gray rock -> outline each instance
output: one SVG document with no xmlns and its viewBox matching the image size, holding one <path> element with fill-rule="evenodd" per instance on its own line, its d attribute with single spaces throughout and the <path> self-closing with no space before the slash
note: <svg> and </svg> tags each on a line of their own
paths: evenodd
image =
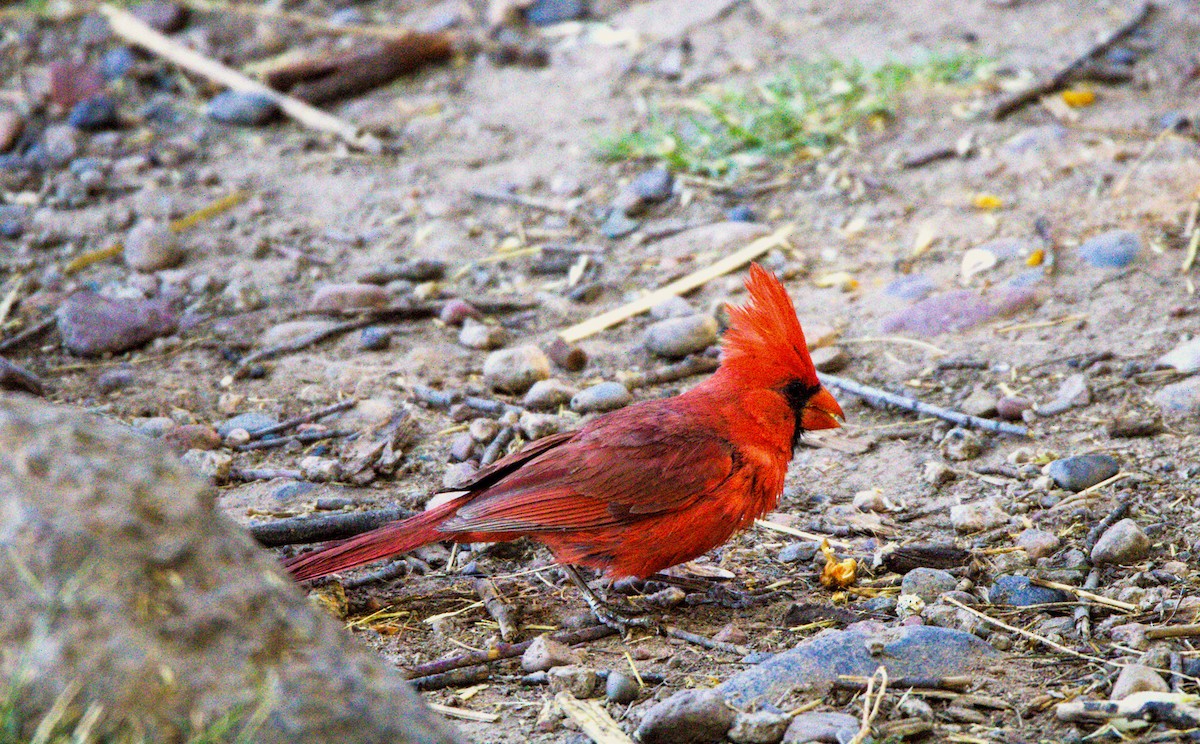
<svg viewBox="0 0 1200 744">
<path fill-rule="evenodd" d="M 885 661 L 891 678 L 906 676 L 942 676 L 966 673 L 996 656 L 997 652 L 978 637 L 958 630 L 917 625 L 892 628 L 867 628 L 858 626 L 842 631 L 826 631 L 735 675 L 716 688 L 735 708 L 742 709 L 774 702 L 797 687 L 808 686 L 818 694 L 827 689 L 843 674 L 869 676 Z"/>
<path fill-rule="evenodd" d="M 542 413 L 525 412 L 520 415 L 518 425 L 523 437 L 528 441 L 533 441 L 562 431 L 565 425 L 564 421 L 555 415 Z"/>
<path fill-rule="evenodd" d="M 1188 420 L 1200 415 L 1200 375 L 1182 381 L 1170 384 L 1165 386 L 1153 396 L 1153 400 L 1161 409 L 1167 418 Z"/>
<path fill-rule="evenodd" d="M 166 300 L 111 300 L 86 290 L 73 293 L 56 311 L 57 328 L 65 346 L 73 354 L 86 357 L 98 356 L 105 353 L 117 353 L 140 347 L 155 338 L 173 333 L 177 329 L 178 317 Z"/>
<path fill-rule="evenodd" d="M 1060 539 L 1052 532 L 1027 527 L 1016 539 L 1016 546 L 1023 549 L 1030 559 L 1035 560 L 1053 555 L 1061 545 Z"/>
<path fill-rule="evenodd" d="M 260 429 L 272 426 L 280 422 L 276 417 L 260 412 L 247 412 L 233 417 L 224 421 L 217 426 L 217 433 L 223 439 L 236 429 L 242 429 L 252 433 Z"/>
<path fill-rule="evenodd" d="M 97 390 L 103 394 L 108 394 L 132 385 L 138 379 L 132 367 L 123 366 L 107 370 L 98 376 L 95 383 Z"/>
<path fill-rule="evenodd" d="M 547 670 L 559 666 L 577 665 L 581 663 L 582 658 L 578 651 L 574 650 L 562 643 L 543 635 L 534 639 L 530 646 L 526 649 L 521 658 L 521 669 L 526 672 L 534 672 Z"/>
<path fill-rule="evenodd" d="M 637 700 L 641 693 L 641 689 L 636 680 L 625 674 L 615 671 L 610 671 L 607 677 L 605 687 L 605 696 L 608 701 L 619 704 L 627 704 Z"/>
<path fill-rule="evenodd" d="M 779 561 L 787 563 L 807 563 L 812 560 L 818 549 L 816 543 L 807 541 L 803 542 L 794 542 L 781 549 L 777 557 Z"/>
<path fill-rule="evenodd" d="M 1010 421 L 1018 421 L 1022 420 L 1024 411 L 1030 409 L 1032 404 L 1028 399 L 1012 396 L 1002 396 L 997 402 L 997 416 L 1003 420 Z"/>
<path fill-rule="evenodd" d="M 1029 288 L 1011 287 L 997 287 L 983 294 L 973 290 L 959 290 L 930 297 L 883 319 L 880 326 L 885 333 L 907 333 L 918 336 L 932 336 L 951 331 L 963 330 L 994 319 L 1008 316 L 1036 305 L 1038 300 L 1037 292 Z"/>
<path fill-rule="evenodd" d="M 841 371 L 847 367 L 850 361 L 849 355 L 842 347 L 834 346 L 812 349 L 810 354 L 814 367 L 820 372 L 833 374 Z"/>
<path fill-rule="evenodd" d="M 913 594 L 930 604 L 935 601 L 945 593 L 955 590 L 959 580 L 947 571 L 925 567 L 919 567 L 913 569 L 903 576 L 901 594 Z"/>
<path fill-rule="evenodd" d="M 997 413 L 998 400 L 996 396 L 982 387 L 977 387 L 959 404 L 962 411 L 970 415 L 981 417 L 991 417 Z"/>
<path fill-rule="evenodd" d="M 717 341 L 719 328 L 716 318 L 703 314 L 695 314 L 689 316 L 665 319 L 651 324 L 645 332 L 645 346 L 651 353 L 661 357 L 676 358 L 704 350 Z"/>
<path fill-rule="evenodd" d="M 609 411 L 624 407 L 633 401 L 633 396 L 622 383 L 610 381 L 591 386 L 574 395 L 570 402 L 570 407 L 575 411 L 580 413 L 599 412 Z"/>
<path fill-rule="evenodd" d="M 1193 338 L 1192 340 L 1181 343 L 1172 350 L 1158 359 L 1156 365 L 1160 367 L 1170 367 L 1182 373 L 1190 374 L 1200 370 L 1200 338 Z"/>
<path fill-rule="evenodd" d="M 597 691 L 600 685 L 599 676 L 595 670 L 577 665 L 555 666 L 548 670 L 548 676 L 549 686 L 552 692 L 566 691 L 577 699 L 584 699 L 592 697 Z"/>
<path fill-rule="evenodd" d="M 1063 413 L 1073 408 L 1087 406 L 1091 401 L 1091 393 L 1085 376 L 1081 374 L 1075 374 L 1069 376 L 1063 381 L 1051 402 L 1035 407 L 1036 414 L 1043 416 L 1051 416 Z"/>
<path fill-rule="evenodd" d="M 180 724 L 206 727 L 228 714 L 240 728 L 254 717 L 236 712 L 263 709 L 256 727 L 239 735 L 255 742 L 394 742 L 440 744 L 463 741 L 428 711 L 396 671 L 346 633 L 339 622 L 313 609 L 277 563 L 216 508 L 216 494 L 155 443 L 99 418 L 16 399 L 0 400 L 0 486 L 9 507 L 0 514 L 0 554 L 9 565 L 0 574 L 0 640 L 12 657 L 0 683 L 21 693 L 12 697 L 18 719 L 37 721 L 68 695 L 80 709 L 103 705 L 105 728 L 140 731 L 149 742 L 181 739 Z"/>
<path fill-rule="evenodd" d="M 955 427 L 946 433 L 939 444 L 939 449 L 946 458 L 955 461 L 964 461 L 974 459 L 980 456 L 983 451 L 983 441 L 979 434 L 971 430 L 960 427 Z"/>
<path fill-rule="evenodd" d="M 270 122 L 279 116 L 280 108 L 272 98 L 259 93 L 235 91 L 226 91 L 215 96 L 207 103 L 206 112 L 209 117 L 222 123 L 243 126 L 260 126 Z"/>
<path fill-rule="evenodd" d="M 642 720 L 636 732 L 636 738 L 643 744 L 715 744 L 724 740 L 736 717 L 735 711 L 727 705 L 721 694 L 715 690 L 688 689 L 678 692 L 651 708 Z"/>
<path fill-rule="evenodd" d="M 485 382 L 490 388 L 514 394 L 524 393 L 536 382 L 550 377 L 550 361 L 544 352 L 535 345 L 523 345 L 516 347 L 494 351 L 486 359 L 483 368 Z"/>
<path fill-rule="evenodd" d="M 1066 593 L 1059 590 L 1033 585 L 1028 577 L 1016 575 L 1002 575 L 997 577 L 988 592 L 988 599 L 992 604 L 1014 606 L 1018 607 L 1071 601 L 1072 597 Z"/>
<path fill-rule="evenodd" d="M 527 392 L 523 400 L 524 406 L 529 409 L 541 411 L 557 409 L 561 406 L 569 403 L 572 398 L 578 391 L 572 386 L 560 380 L 552 378 L 534 383 Z"/>
<path fill-rule="evenodd" d="M 847 714 L 831 712 L 808 712 L 796 716 L 788 727 L 781 744 L 809 744 L 814 741 L 831 744 L 847 744 L 858 732 L 861 724 L 859 719 Z"/>
<path fill-rule="evenodd" d="M 955 530 L 961 533 L 971 533 L 990 529 L 1004 525 L 1008 522 L 1009 516 L 991 499 L 972 503 L 955 505 L 950 508 L 950 519 Z"/>
<path fill-rule="evenodd" d="M 612 207 L 630 218 L 642 213 L 648 206 L 665 200 L 671 196 L 674 184 L 673 176 L 669 170 L 660 166 L 641 173 L 624 189 L 615 198 Z"/>
<path fill-rule="evenodd" d="M 649 310 L 650 314 L 654 319 L 659 320 L 670 318 L 689 316 L 696 312 L 690 303 L 685 299 L 681 297 L 673 295 L 654 306 Z"/>
<path fill-rule="evenodd" d="M 391 333 L 385 328 L 378 326 L 369 326 L 362 329 L 359 340 L 359 349 L 366 351 L 379 351 L 388 349 L 391 342 Z"/>
<path fill-rule="evenodd" d="M 135 270 L 149 273 L 178 266 L 186 256 L 178 237 L 167 225 L 156 220 L 144 220 L 139 222 L 128 232 L 124 241 L 123 257 L 126 264 Z"/>
<path fill-rule="evenodd" d="M 1063 458 L 1054 461 L 1045 468 L 1046 475 L 1050 476 L 1059 487 L 1074 492 L 1078 492 L 1114 476 L 1120 471 L 1120 463 L 1111 456 L 1099 454 L 1090 454 Z"/>
<path fill-rule="evenodd" d="M 1136 563 L 1148 557 L 1152 546 L 1150 539 L 1134 520 L 1126 518 L 1121 520 L 1105 531 L 1097 541 L 1091 552 L 1091 559 L 1094 564 L 1111 564 L 1124 565 Z"/>
<path fill-rule="evenodd" d="M 1136 232 L 1125 230 L 1114 230 L 1097 235 L 1084 242 L 1078 249 L 1079 256 L 1090 265 L 1100 268 L 1124 268 L 1134 261 L 1141 249 L 1142 243 L 1140 236 Z"/>
<path fill-rule="evenodd" d="M 1122 700 L 1130 695 L 1140 692 L 1170 692 L 1170 687 L 1160 674 L 1151 668 L 1140 664 L 1131 664 L 1122 668 L 1111 690 L 1110 699 L 1114 701 Z"/>
<path fill-rule="evenodd" d="M 627 236 L 637 230 L 641 223 L 638 221 L 630 218 L 620 209 L 613 209 L 607 218 L 602 224 L 599 229 L 602 234 L 611 239 L 616 239 Z"/>
<path fill-rule="evenodd" d="M 777 744 L 783 737 L 792 720 L 787 714 L 766 710 L 761 710 L 753 712 L 738 712 L 733 725 L 727 734 L 727 738 L 736 744 Z"/>
</svg>

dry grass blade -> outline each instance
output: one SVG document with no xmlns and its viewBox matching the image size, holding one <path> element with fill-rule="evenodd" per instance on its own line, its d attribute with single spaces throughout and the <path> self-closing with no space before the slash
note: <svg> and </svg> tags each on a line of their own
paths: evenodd
<svg viewBox="0 0 1200 744">
<path fill-rule="evenodd" d="M 497 713 L 485 713 L 467 709 L 448 706 L 432 702 L 426 702 L 426 705 L 434 711 L 446 716 L 475 722 L 494 723 L 500 720 L 501 716 Z"/>
<path fill-rule="evenodd" d="M 888 686 L 888 676 L 886 667 L 880 666 L 868 681 L 866 690 L 863 696 L 863 707 L 862 724 L 857 734 L 850 740 L 850 744 L 862 744 L 869 737 L 873 722 L 877 716 Z M 873 691 L 877 676 L 880 680 L 877 692 Z"/>
<path fill-rule="evenodd" d="M 579 725 L 583 732 L 597 744 L 633 744 L 633 740 L 623 732 L 617 723 L 599 703 L 591 700 L 579 700 L 566 692 L 560 692 L 555 696 L 555 701 L 566 715 Z"/>
<path fill-rule="evenodd" d="M 793 528 L 789 526 L 757 518 L 754 525 L 764 529 L 811 541 L 819 544 L 823 541 L 827 541 L 829 545 L 845 549 L 852 547 L 851 543 L 826 536 Z"/>
<path fill-rule="evenodd" d="M 1035 585 L 1058 590 L 1073 594 L 1083 599 L 1091 602 L 1127 612 L 1133 613 L 1139 610 L 1137 605 L 1106 597 L 1071 585 L 1058 582 L 1034 578 L 1030 582 Z"/>
</svg>

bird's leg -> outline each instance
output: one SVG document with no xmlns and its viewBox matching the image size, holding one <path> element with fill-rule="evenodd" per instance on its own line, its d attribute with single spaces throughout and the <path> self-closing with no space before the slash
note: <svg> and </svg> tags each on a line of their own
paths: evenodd
<svg viewBox="0 0 1200 744">
<path fill-rule="evenodd" d="M 641 617 L 631 617 L 616 611 L 590 587 L 574 566 L 568 565 L 559 566 L 568 578 L 575 584 L 582 594 L 590 609 L 599 622 L 624 634 L 631 627 L 640 627 L 657 630 L 659 626 L 653 619 Z"/>
</svg>

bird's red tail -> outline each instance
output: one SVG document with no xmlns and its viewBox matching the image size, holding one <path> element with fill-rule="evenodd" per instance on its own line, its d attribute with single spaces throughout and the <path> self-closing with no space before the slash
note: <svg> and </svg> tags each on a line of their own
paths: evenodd
<svg viewBox="0 0 1200 744">
<path fill-rule="evenodd" d="M 285 566 L 296 582 L 319 578 L 336 572 L 353 568 L 378 560 L 407 552 L 423 545 L 452 537 L 437 530 L 439 525 L 455 512 L 460 505 L 457 499 L 446 503 L 405 520 L 392 523 L 325 548 L 297 556 L 285 562 Z"/>
</svg>

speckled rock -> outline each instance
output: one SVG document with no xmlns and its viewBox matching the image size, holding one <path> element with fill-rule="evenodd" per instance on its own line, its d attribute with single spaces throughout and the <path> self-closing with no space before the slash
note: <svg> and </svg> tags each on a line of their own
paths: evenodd
<svg viewBox="0 0 1200 744">
<path fill-rule="evenodd" d="M 177 329 L 178 317 L 165 300 L 112 300 L 88 291 L 80 291 L 71 295 L 56 311 L 57 326 L 64 345 L 71 353 L 85 357 L 98 356 L 105 353 L 117 353 L 140 347 L 155 338 L 173 333 Z"/>
<path fill-rule="evenodd" d="M 340 623 L 314 610 L 274 557 L 259 548 L 215 506 L 216 493 L 153 442 L 97 417 L 13 398 L 0 400 L 0 486 L 10 507 L 0 514 L 3 554 L 23 568 L 0 571 L 0 591 L 7 599 L 0 613 L 0 641 L 15 654 L 12 667 L 24 670 L 20 695 L 14 697 L 18 719 L 40 721 L 55 702 L 70 694 L 82 710 L 92 703 L 103 706 L 105 725 L 135 726 L 150 741 L 176 740 L 181 722 L 195 721 L 206 729 L 221 716 L 263 707 L 264 716 L 250 737 L 261 744 L 386 741 L 409 744 L 447 744 L 463 741 L 429 712 L 395 670 L 344 632 Z M 147 576 L 171 576 L 153 587 L 153 599 L 171 612 L 146 612 Z M 5 673 L 0 683 L 10 688 L 15 682 Z M 170 694 L 164 694 L 164 675 L 170 675 Z"/>
<path fill-rule="evenodd" d="M 609 381 L 597 384 L 584 389 L 572 397 L 570 404 L 572 410 L 581 413 L 602 412 L 614 410 L 624 407 L 633 401 L 633 396 L 622 383 Z"/>
<path fill-rule="evenodd" d="M 1015 287 L 997 287 L 982 295 L 974 290 L 960 290 L 930 297 L 885 318 L 881 323 L 882 331 L 888 333 L 905 333 L 917 336 L 934 336 L 942 333 L 961 330 L 995 319 L 1005 317 L 1035 306 L 1038 301 L 1038 294 L 1032 289 Z"/>
<path fill-rule="evenodd" d="M 522 403 L 527 409 L 539 411 L 556 410 L 561 406 L 569 403 L 574 395 L 578 392 L 574 387 L 560 380 L 552 378 L 534 383 L 526 393 Z"/>
<path fill-rule="evenodd" d="M 488 355 L 483 367 L 484 379 L 490 388 L 504 392 L 519 394 L 524 393 L 536 382 L 550 377 L 550 361 L 544 352 L 535 345 L 524 345 L 495 351 Z"/>
<path fill-rule="evenodd" d="M 971 533 L 991 529 L 1006 524 L 1009 517 L 992 499 L 972 503 L 955 505 L 950 508 L 950 518 L 955 531 L 962 533 Z"/>
<path fill-rule="evenodd" d="M 1022 548 L 1031 559 L 1035 560 L 1052 555 L 1061 547 L 1061 540 L 1052 532 L 1029 527 L 1016 538 L 1016 546 Z"/>
<path fill-rule="evenodd" d="M 687 689 L 680 691 L 649 709 L 637 729 L 636 739 L 643 744 L 715 744 L 724 740 L 736 717 L 735 711 L 726 704 L 721 694 L 714 690 Z"/>
<path fill-rule="evenodd" d="M 715 343 L 718 337 L 719 325 L 714 317 L 702 314 L 695 314 L 689 316 L 665 319 L 654 323 L 647 328 L 645 335 L 645 346 L 653 355 L 669 358 L 679 358 L 705 349 Z"/>
<path fill-rule="evenodd" d="M 1094 564 L 1113 564 L 1124 565 L 1136 563 L 1149 557 L 1152 545 L 1148 536 L 1133 519 L 1126 518 L 1117 522 L 1100 536 L 1091 552 L 1091 559 Z"/>
<path fill-rule="evenodd" d="M 521 658 L 521 668 L 526 672 L 534 672 L 548 670 L 556 666 L 577 665 L 582 663 L 582 658 L 579 652 L 558 641 L 543 635 L 535 638 L 523 654 Z"/>
<path fill-rule="evenodd" d="M 500 348 L 508 342 L 508 333 L 500 326 L 486 324 L 472 319 L 467 318 L 463 323 L 458 336 L 458 342 L 465 347 L 480 350 L 492 350 Z"/>
<path fill-rule="evenodd" d="M 127 234 L 124 241 L 123 257 L 126 264 L 137 271 L 146 272 L 153 272 L 178 266 L 185 259 L 186 254 L 177 235 L 165 224 L 156 220 L 144 220 L 137 223 Z"/>
<path fill-rule="evenodd" d="M 641 694 L 641 688 L 636 680 L 622 672 L 610 671 L 607 677 L 605 685 L 605 696 L 608 701 L 619 704 L 627 704 L 638 699 Z"/>
<path fill-rule="evenodd" d="M 343 284 L 328 284 L 317 288 L 310 303 L 309 310 L 313 312 L 329 312 L 333 313 L 349 311 L 379 309 L 387 306 L 389 299 L 387 291 L 383 288 L 375 285 L 359 283 L 347 283 Z"/>
<path fill-rule="evenodd" d="M 1049 464 L 1044 472 L 1052 478 L 1059 487 L 1074 492 L 1078 492 L 1114 476 L 1120 471 L 1120 463 L 1113 457 L 1101 454 L 1090 454 L 1057 459 Z"/>
<path fill-rule="evenodd" d="M 956 588 L 958 581 L 956 577 L 944 570 L 925 567 L 919 567 L 913 569 L 904 575 L 901 586 L 901 594 L 912 594 L 917 596 L 927 603 L 932 603 L 946 593 L 952 591 Z"/>
<path fill-rule="evenodd" d="M 243 429 L 252 433 L 258 430 L 272 426 L 280 422 L 276 417 L 262 412 L 248 412 L 231 417 L 217 426 L 217 433 L 223 439 L 236 429 Z"/>
<path fill-rule="evenodd" d="M 859 719 L 847 714 L 832 712 L 808 712 L 796 716 L 786 730 L 781 744 L 810 744 L 814 742 L 841 744 L 850 741 L 858 732 L 861 724 Z"/>
<path fill-rule="evenodd" d="M 738 712 L 733 725 L 727 734 L 727 738 L 736 744 L 777 744 L 782 738 L 793 719 L 786 714 L 767 710 L 761 710 L 750 712 Z"/>
<path fill-rule="evenodd" d="M 1190 420 L 1200 415 L 1200 376 L 1196 376 L 1167 385 L 1153 395 L 1153 400 L 1161 409 L 1165 417 L 1178 420 Z"/>
</svg>

